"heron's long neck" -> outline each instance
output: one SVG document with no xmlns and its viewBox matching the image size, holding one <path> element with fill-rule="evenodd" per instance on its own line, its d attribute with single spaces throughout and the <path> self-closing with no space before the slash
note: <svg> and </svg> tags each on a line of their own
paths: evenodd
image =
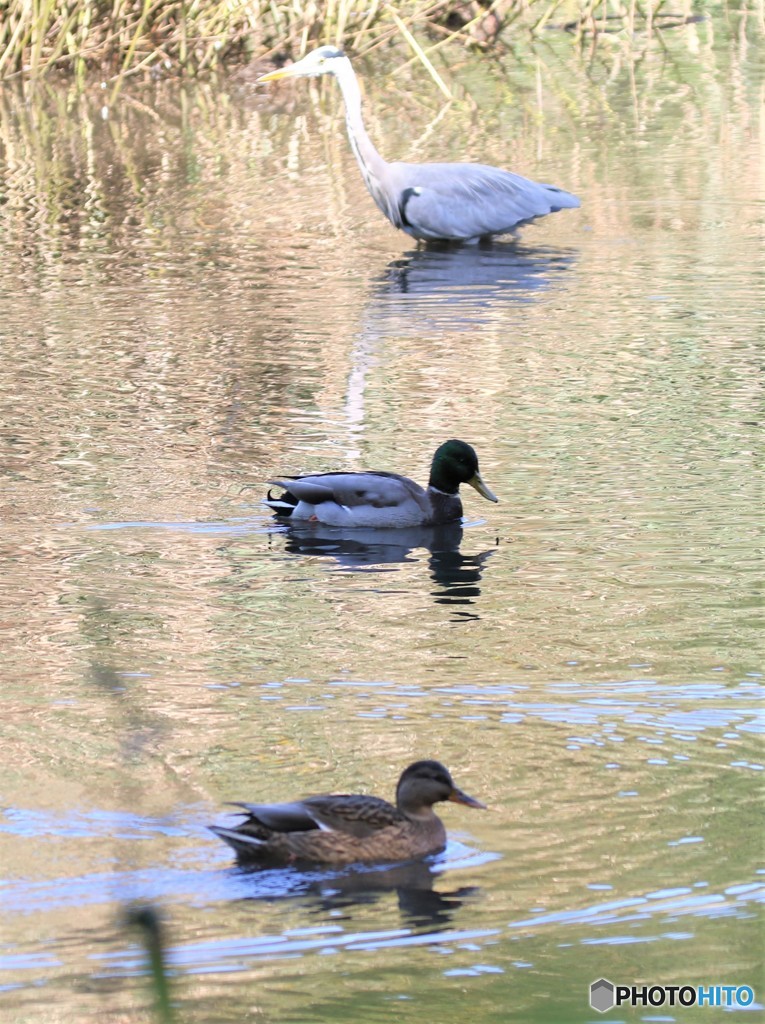
<svg viewBox="0 0 765 1024">
<path fill-rule="evenodd" d="M 346 123 L 350 143 L 367 185 L 376 199 L 374 184 L 382 179 L 386 163 L 370 139 L 365 128 L 361 113 L 361 92 L 357 78 L 349 61 L 336 76 L 343 96 L 346 110 Z"/>
</svg>

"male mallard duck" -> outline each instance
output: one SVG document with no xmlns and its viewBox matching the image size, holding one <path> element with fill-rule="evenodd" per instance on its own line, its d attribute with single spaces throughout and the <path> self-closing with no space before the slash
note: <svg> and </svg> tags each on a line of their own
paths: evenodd
<svg viewBox="0 0 765 1024">
<path fill-rule="evenodd" d="M 405 476 L 384 472 L 337 472 L 286 478 L 269 482 L 286 490 L 279 498 L 273 498 L 269 490 L 266 504 L 280 517 L 313 521 L 336 527 L 357 527 L 396 528 L 440 525 L 457 520 L 462 516 L 462 504 L 458 493 L 461 482 L 471 485 L 485 498 L 496 503 L 498 499 L 484 483 L 479 473 L 477 456 L 472 446 L 460 440 L 452 439 L 442 444 L 434 453 L 427 490 Z"/>
<path fill-rule="evenodd" d="M 395 806 L 378 797 L 363 795 L 327 795 L 313 796 L 293 803 L 264 805 L 237 803 L 247 815 L 246 820 L 233 828 L 210 826 L 210 830 L 234 848 L 239 864 L 284 865 L 300 862 L 343 865 L 361 862 L 399 861 L 425 856 L 442 850 L 446 842 L 446 830 L 432 809 L 435 803 L 446 800 L 485 810 L 484 804 L 466 794 L 455 786 L 448 770 L 436 760 L 422 760 L 407 766 L 398 781 Z"/>
</svg>

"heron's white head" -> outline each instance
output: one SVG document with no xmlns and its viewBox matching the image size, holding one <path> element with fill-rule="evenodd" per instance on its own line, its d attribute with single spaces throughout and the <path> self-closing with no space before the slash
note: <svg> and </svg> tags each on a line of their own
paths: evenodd
<svg viewBox="0 0 765 1024">
<path fill-rule="evenodd" d="M 295 63 L 260 76 L 255 84 L 290 78 L 318 76 L 328 74 L 340 75 L 343 68 L 350 63 L 342 50 L 330 45 L 325 45 L 317 48 Z"/>
</svg>

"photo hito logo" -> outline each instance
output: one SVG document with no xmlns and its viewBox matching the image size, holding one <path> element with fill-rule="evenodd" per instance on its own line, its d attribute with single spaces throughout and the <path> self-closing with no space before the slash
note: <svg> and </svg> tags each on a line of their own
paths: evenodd
<svg viewBox="0 0 765 1024">
<path fill-rule="evenodd" d="M 754 990 L 748 985 L 668 985 L 616 985 L 607 979 L 601 978 L 590 984 L 590 1006 L 601 1014 L 618 1006 L 645 1007 L 678 1006 L 700 1006 L 741 1008 L 751 1006 L 754 1000 Z"/>
</svg>

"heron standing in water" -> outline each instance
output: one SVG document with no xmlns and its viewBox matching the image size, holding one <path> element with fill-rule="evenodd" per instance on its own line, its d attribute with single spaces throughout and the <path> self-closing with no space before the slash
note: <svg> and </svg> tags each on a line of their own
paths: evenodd
<svg viewBox="0 0 765 1024">
<path fill-rule="evenodd" d="M 290 78 L 334 75 L 339 84 L 345 104 L 348 136 L 366 185 L 376 204 L 393 225 L 415 238 L 424 241 L 476 241 L 507 233 L 536 218 L 566 208 L 577 208 L 580 204 L 577 197 L 555 186 L 535 182 L 517 174 L 487 165 L 468 163 L 424 163 L 388 162 L 380 155 L 367 134 L 361 114 L 361 91 L 350 61 L 342 51 L 332 46 L 321 46 L 296 63 L 257 78 L 258 83 Z"/>
</svg>

